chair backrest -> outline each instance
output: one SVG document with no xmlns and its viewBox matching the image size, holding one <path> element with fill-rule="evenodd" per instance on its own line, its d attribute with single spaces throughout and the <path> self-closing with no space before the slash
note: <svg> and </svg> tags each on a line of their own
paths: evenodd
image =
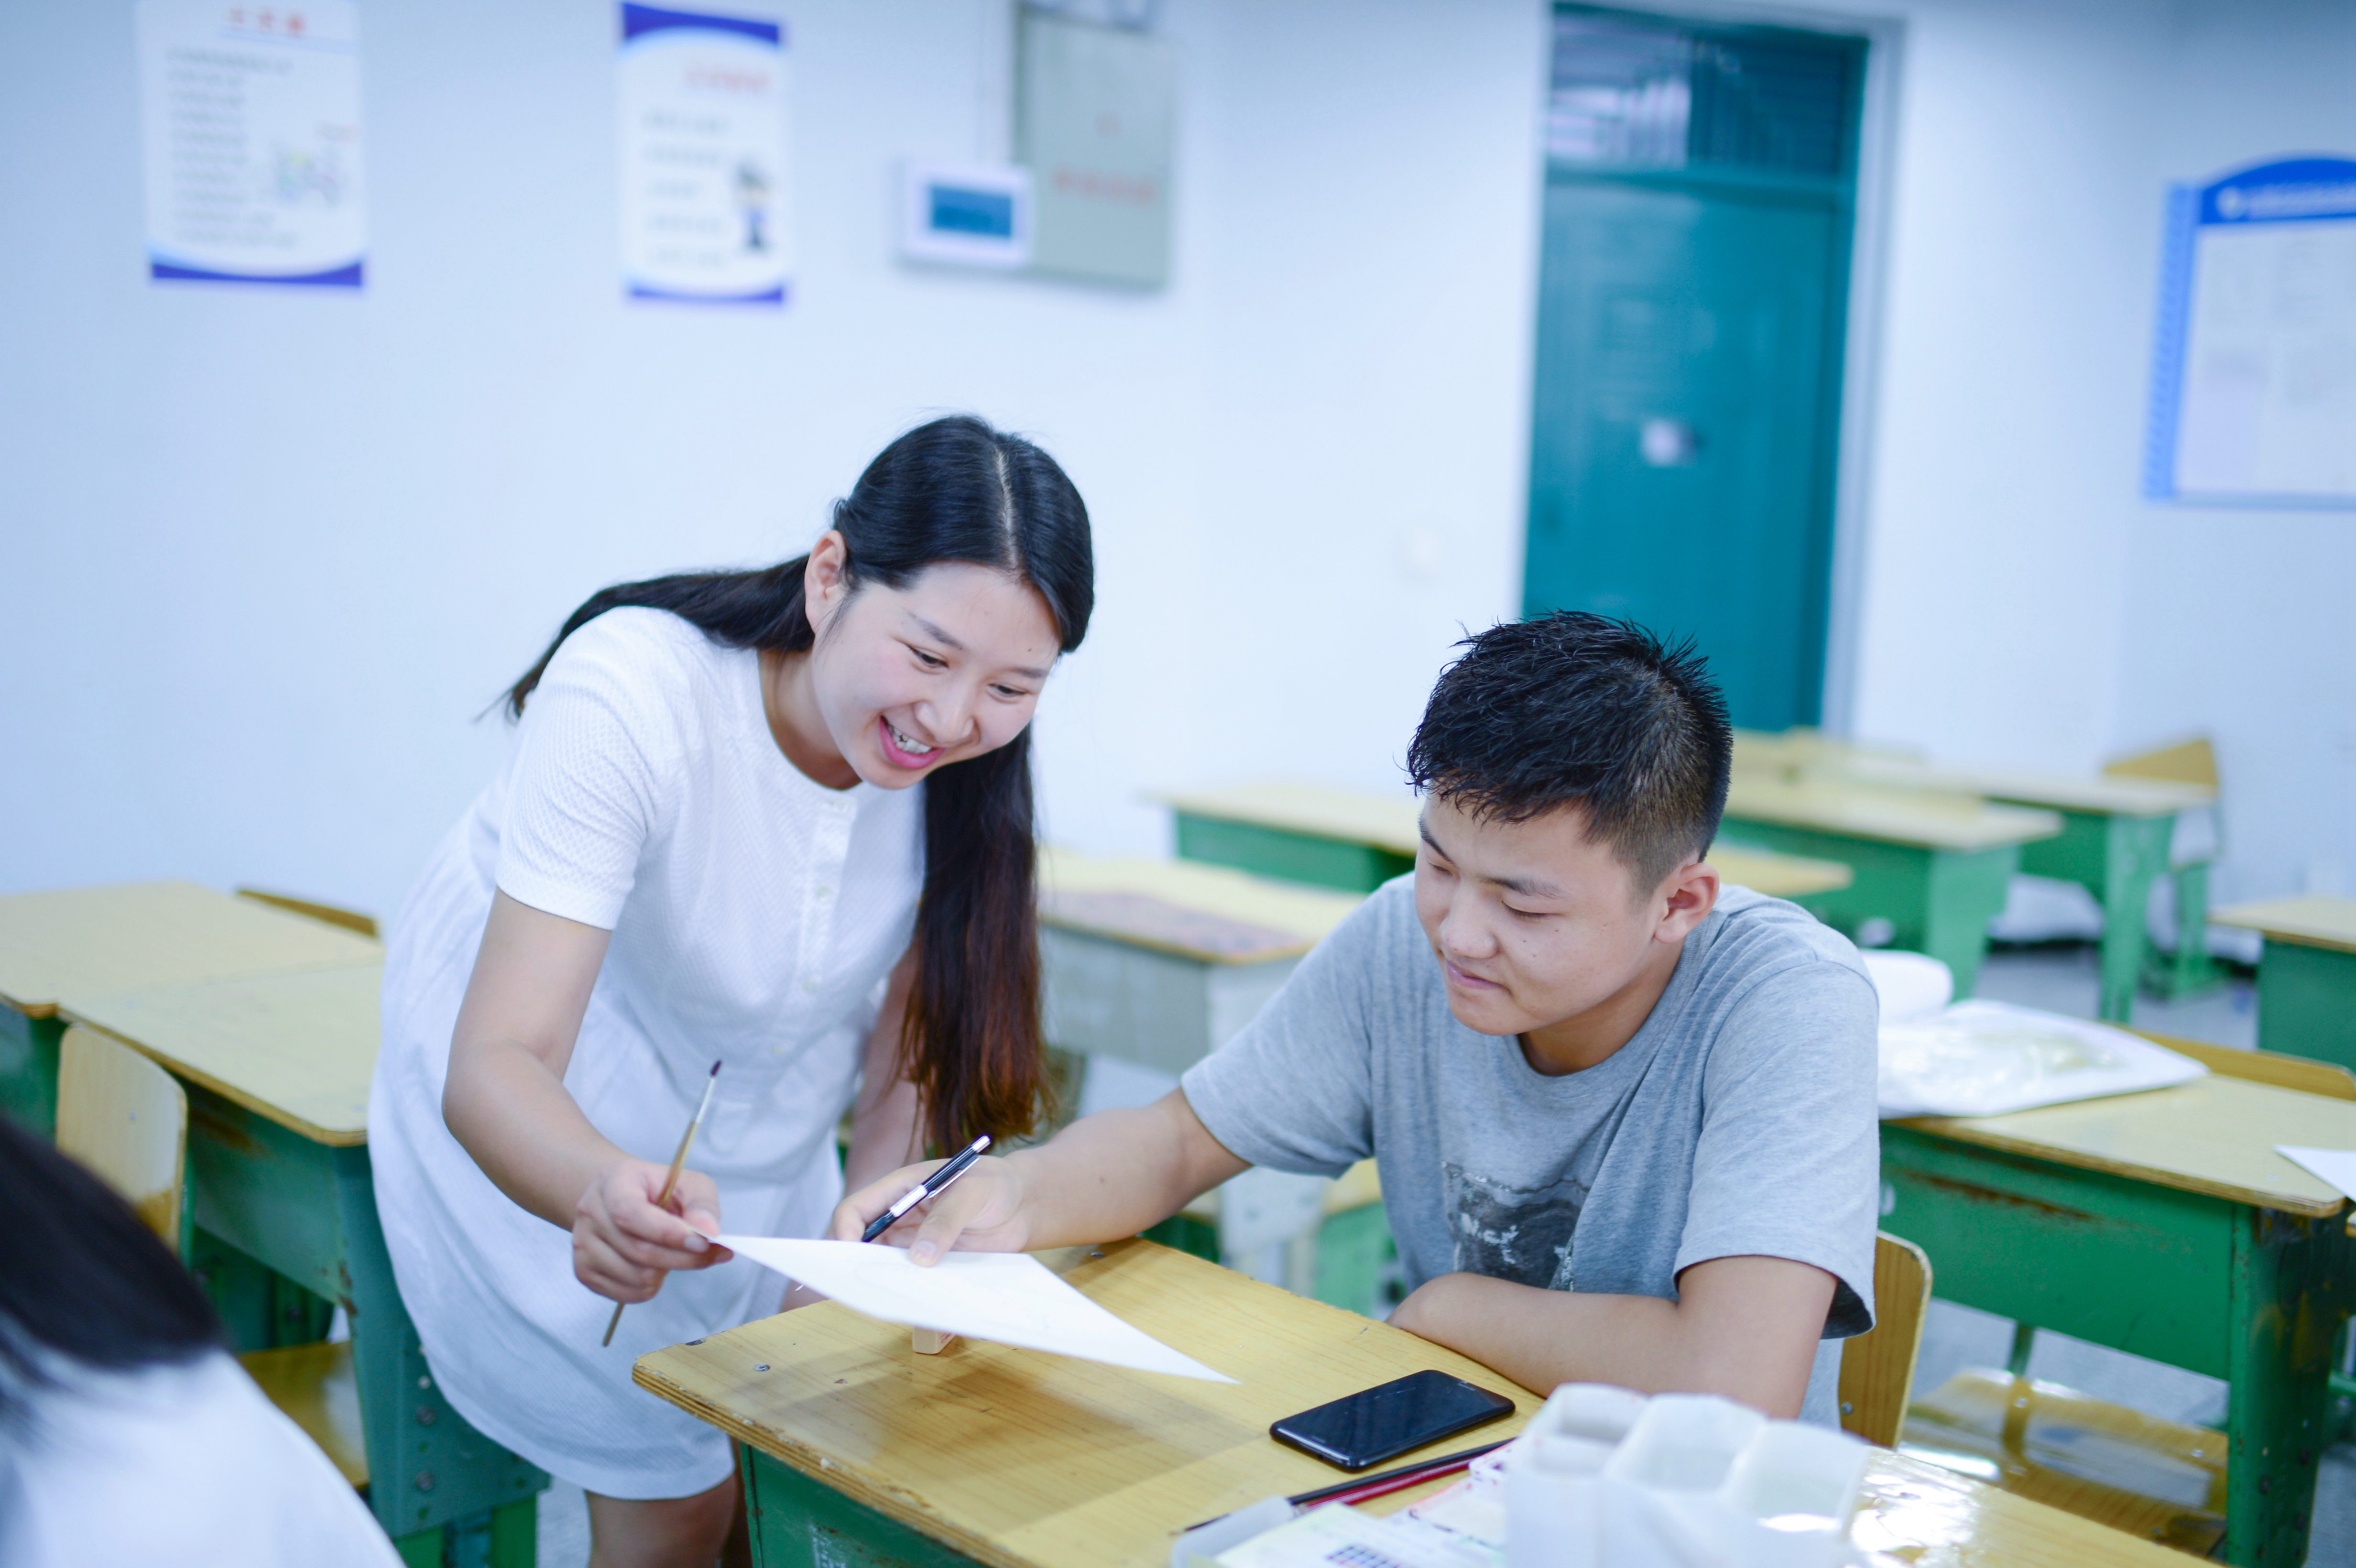
<svg viewBox="0 0 2356 1568">
<path fill-rule="evenodd" d="M 2220 787 L 2214 748 L 2207 737 L 2200 737 L 2172 746 L 2115 760 L 2102 769 L 2105 776 L 2142 778 L 2199 785 L 2213 789 Z"/>
<path fill-rule="evenodd" d="M 1908 1404 L 1931 1287 L 1931 1266 L 1926 1255 L 1912 1243 L 1878 1232 L 1874 1273 L 1876 1319 L 1874 1329 L 1844 1342 L 1838 1382 L 1842 1428 L 1853 1435 L 1885 1446 L 1896 1445 Z"/>
<path fill-rule="evenodd" d="M 2203 1063 L 2219 1075 L 2252 1081 L 2339 1100 L 2356 1101 L 2356 1074 L 2343 1065 L 2276 1051 L 2224 1047 L 2135 1029 L 2136 1034 Z"/>
<path fill-rule="evenodd" d="M 235 889 L 236 896 L 346 929 L 370 939 L 377 939 L 380 934 L 377 920 L 368 914 L 337 906 L 265 891 L 248 887 Z"/>
<path fill-rule="evenodd" d="M 68 1029 L 61 1042 L 56 1125 L 56 1147 L 88 1168 L 129 1201 L 144 1221 L 177 1253 L 181 1249 L 187 1117 L 186 1093 L 169 1072 L 122 1042 L 79 1026 Z"/>
</svg>

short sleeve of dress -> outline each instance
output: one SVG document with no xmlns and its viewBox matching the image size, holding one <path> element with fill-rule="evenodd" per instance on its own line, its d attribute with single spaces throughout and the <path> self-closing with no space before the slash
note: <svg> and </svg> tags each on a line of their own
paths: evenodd
<svg viewBox="0 0 2356 1568">
<path fill-rule="evenodd" d="M 665 612 L 634 608 L 610 611 L 573 634 L 560 647 L 528 703 L 509 777 L 496 879 L 498 889 L 532 908 L 609 931 L 616 924 L 648 841 L 660 831 L 686 753 L 685 731 L 694 709 L 683 637 L 701 637 L 701 632 Z"/>
</svg>

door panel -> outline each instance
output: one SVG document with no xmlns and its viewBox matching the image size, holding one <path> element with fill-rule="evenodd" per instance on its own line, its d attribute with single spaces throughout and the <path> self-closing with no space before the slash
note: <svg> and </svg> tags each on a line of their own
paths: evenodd
<svg viewBox="0 0 2356 1568">
<path fill-rule="evenodd" d="M 1837 201 L 1817 196 L 1722 191 L 1556 176 L 1547 186 L 1539 314 L 1526 613 L 1569 607 L 1630 618 L 1665 635 L 1694 635 L 1725 688 L 1736 723 L 1772 730 L 1818 718 L 1829 555 L 1838 325 L 1847 217 Z"/>
</svg>

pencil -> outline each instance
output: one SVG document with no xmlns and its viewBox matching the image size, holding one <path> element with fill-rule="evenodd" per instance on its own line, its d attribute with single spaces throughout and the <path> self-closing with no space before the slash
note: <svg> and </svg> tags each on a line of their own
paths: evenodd
<svg viewBox="0 0 2356 1568">
<path fill-rule="evenodd" d="M 673 1195 L 694 1138 L 709 1105 L 722 1063 L 715 1061 L 698 1106 L 680 1142 L 657 1202 L 658 1208 L 667 1206 Z M 609 1347 L 621 1317 L 625 1304 L 617 1301 L 600 1346 Z"/>
<path fill-rule="evenodd" d="M 1286 1499 L 1297 1509 L 1325 1501 L 1355 1503 L 1467 1468 L 1472 1461 L 1513 1440 L 1505 1439 L 1429 1459 L 1290 1497 Z M 1189 1531 L 1201 1529 L 1228 1516 L 1221 1515 L 1188 1527 Z"/>
</svg>

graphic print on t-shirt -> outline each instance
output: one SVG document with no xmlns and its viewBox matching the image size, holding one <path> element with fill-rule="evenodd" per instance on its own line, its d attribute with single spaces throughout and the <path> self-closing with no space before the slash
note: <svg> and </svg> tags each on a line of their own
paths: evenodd
<svg viewBox="0 0 2356 1568">
<path fill-rule="evenodd" d="M 1568 1174 L 1541 1188 L 1517 1188 L 1462 1168 L 1455 1162 L 1442 1162 L 1444 1200 L 1453 1233 L 1455 1269 L 1541 1287 L 1567 1290 L 1574 1289 L 1570 1260 L 1572 1238 L 1590 1185 Z"/>
</svg>

